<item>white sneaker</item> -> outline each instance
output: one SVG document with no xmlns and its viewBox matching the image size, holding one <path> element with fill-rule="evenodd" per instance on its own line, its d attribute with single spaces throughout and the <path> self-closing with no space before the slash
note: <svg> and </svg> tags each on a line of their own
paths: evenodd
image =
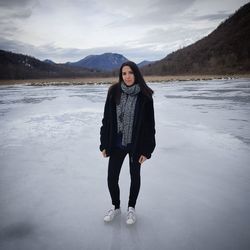
<svg viewBox="0 0 250 250">
<path fill-rule="evenodd" d="M 133 207 L 129 207 L 128 210 L 127 214 L 127 218 L 126 223 L 130 225 L 135 223 L 136 222 L 136 218 L 135 209 Z"/>
<path fill-rule="evenodd" d="M 112 207 L 112 208 L 108 210 L 107 214 L 104 216 L 104 220 L 105 222 L 109 222 L 113 220 L 115 216 L 121 213 L 121 209 L 119 208 L 120 209 L 115 209 L 115 206 Z"/>
</svg>

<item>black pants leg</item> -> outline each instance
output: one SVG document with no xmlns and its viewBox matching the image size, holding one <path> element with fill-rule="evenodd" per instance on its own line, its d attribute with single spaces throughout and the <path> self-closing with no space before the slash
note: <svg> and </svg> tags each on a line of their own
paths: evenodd
<svg viewBox="0 0 250 250">
<path fill-rule="evenodd" d="M 119 184 L 118 186 L 120 172 L 123 162 L 128 152 L 129 151 L 119 149 L 117 148 L 110 156 L 109 160 L 108 169 L 108 184 L 110 195 L 111 195 L 112 203 L 116 208 L 120 208 L 120 193 Z M 140 170 L 141 166 L 139 162 L 135 162 L 135 160 L 131 158 L 131 154 L 129 153 L 130 158 L 129 162 L 130 166 L 130 171 L 131 183 L 130 188 L 129 201 L 128 206 L 135 207 L 136 201 L 139 193 L 140 187 Z"/>
<path fill-rule="evenodd" d="M 129 154 L 130 158 L 129 162 L 130 166 L 130 175 L 131 179 L 130 192 L 128 206 L 131 207 L 135 208 L 137 198 L 140 190 L 140 186 L 141 182 L 140 177 L 141 164 L 137 161 L 134 160 L 136 159 L 131 158 L 131 154 Z"/>
<path fill-rule="evenodd" d="M 120 172 L 123 162 L 127 153 L 128 152 L 119 149 L 115 149 L 110 156 L 109 160 L 108 169 L 108 177 L 107 182 L 108 180 L 108 186 L 112 201 L 112 204 L 116 207 L 114 208 L 119 208 L 120 206 L 120 193 L 119 184 L 118 186 Z"/>
</svg>

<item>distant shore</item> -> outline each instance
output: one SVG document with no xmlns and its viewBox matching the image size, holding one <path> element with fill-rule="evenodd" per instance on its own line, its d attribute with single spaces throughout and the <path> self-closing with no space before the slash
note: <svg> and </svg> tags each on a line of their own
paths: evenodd
<svg viewBox="0 0 250 250">
<path fill-rule="evenodd" d="M 77 78 L 61 78 L 39 79 L 30 79 L 6 80 L 0 79 L 0 85 L 4 85 L 23 84 L 35 86 L 59 85 L 73 85 L 96 84 L 111 84 L 117 82 L 118 77 L 81 77 Z M 203 80 L 226 79 L 250 78 L 250 74 L 236 74 L 234 75 L 185 75 L 151 76 L 145 76 L 144 78 L 146 82 L 162 82 L 183 81 L 196 81 Z"/>
</svg>

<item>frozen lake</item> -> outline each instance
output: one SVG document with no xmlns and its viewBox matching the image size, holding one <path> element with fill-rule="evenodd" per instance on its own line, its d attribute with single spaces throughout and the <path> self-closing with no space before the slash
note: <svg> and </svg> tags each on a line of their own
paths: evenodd
<svg viewBox="0 0 250 250">
<path fill-rule="evenodd" d="M 99 151 L 99 134 L 104 104 L 108 87 L 104 85 L 60 86 L 48 86 L 44 87 L 20 85 L 0 86 L 0 249 L 39 250 L 121 249 L 148 250 L 156 249 L 189 250 L 250 250 L 250 83 L 249 79 L 194 81 L 149 84 L 155 92 L 154 99 L 156 127 L 156 148 L 151 159 L 145 162 L 142 167 L 142 182 L 136 208 L 138 221 L 135 225 L 127 226 L 125 220 L 130 181 L 129 177 L 128 158 L 124 162 L 120 178 L 121 200 L 122 215 L 109 224 L 103 223 L 103 217 L 111 203 L 106 182 L 108 159 L 102 157 Z"/>
</svg>

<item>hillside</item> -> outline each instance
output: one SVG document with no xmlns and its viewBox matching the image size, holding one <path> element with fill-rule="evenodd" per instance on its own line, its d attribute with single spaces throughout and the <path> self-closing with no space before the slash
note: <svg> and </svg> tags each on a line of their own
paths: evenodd
<svg viewBox="0 0 250 250">
<path fill-rule="evenodd" d="M 191 45 L 172 53 L 155 63 L 143 67 L 142 70 L 144 74 L 149 75 L 189 74 L 223 74 L 227 73 L 231 74 L 236 73 L 250 73 L 250 3 L 243 6 L 230 17 L 222 23 L 211 33 L 207 36 Z"/>
<path fill-rule="evenodd" d="M 75 67 L 68 66 L 63 64 L 57 64 L 49 62 L 44 62 L 37 59 L 33 57 L 21 54 L 14 53 L 2 50 L 0 50 L 0 79 L 31 79 L 44 78 L 67 77 L 79 77 L 102 76 L 106 76 L 106 74 L 102 72 L 97 70 Z"/>
<path fill-rule="evenodd" d="M 149 61 L 145 60 L 137 64 L 139 68 L 143 68 L 141 67 L 148 65 L 148 64 L 152 64 L 157 61 Z"/>
</svg>

